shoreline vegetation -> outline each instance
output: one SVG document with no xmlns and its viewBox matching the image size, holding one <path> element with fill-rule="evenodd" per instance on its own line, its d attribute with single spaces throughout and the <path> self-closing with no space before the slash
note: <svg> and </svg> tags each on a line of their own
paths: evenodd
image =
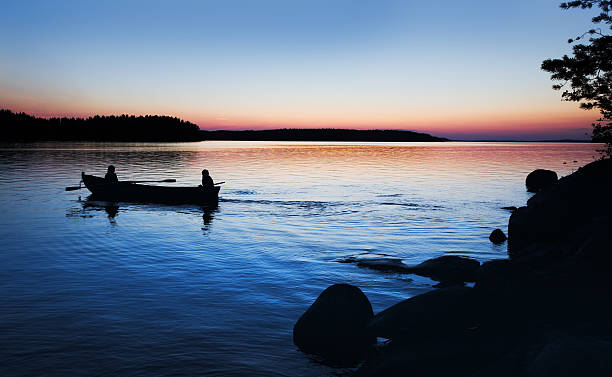
<svg viewBox="0 0 612 377">
<path fill-rule="evenodd" d="M 17 142 L 60 141 L 92 141 L 147 142 L 163 142 L 200 141 L 200 131 L 197 125 L 174 117 L 153 115 L 141 116 L 126 115 L 114 116 L 95 116 L 87 118 L 42 118 L 23 113 L 14 113 L 3 108 L 0 112 L 0 124 L 2 124 L 2 132 L 0 140 Z"/>
<path fill-rule="evenodd" d="M 154 115 L 138 116 L 129 115 L 111 116 L 95 116 L 87 118 L 42 118 L 23 113 L 16 113 L 6 109 L 0 109 L 0 122 L 3 126 L 0 141 L 13 142 L 65 141 L 122 142 L 193 142 L 209 140 L 272 141 L 352 141 L 375 142 L 433 142 L 450 141 L 449 139 L 437 137 L 424 133 L 400 130 L 379 130 L 327 129 L 292 129 L 254 130 L 236 131 L 218 130 L 214 131 L 202 130 L 195 124 L 175 117 Z"/>
<path fill-rule="evenodd" d="M 9 110 L 0 110 L 0 122 L 3 126 L 1 140 L 16 142 L 51 141 L 106 141 L 129 142 L 192 142 L 210 140 L 271 141 L 347 141 L 380 142 L 432 142 L 449 141 L 449 139 L 436 137 L 428 134 L 401 130 L 363 130 L 341 129 L 292 129 L 254 130 L 236 131 L 218 130 L 212 131 L 199 129 L 197 125 L 174 117 L 153 115 L 139 116 L 128 115 L 112 116 L 97 116 L 86 118 L 45 118 L 35 117 L 25 113 L 14 113 Z"/>
<path fill-rule="evenodd" d="M 364 130 L 342 129 L 325 128 L 317 129 L 289 129 L 257 130 L 231 131 L 224 130 L 212 131 L 203 130 L 201 131 L 205 140 L 232 140 L 255 141 L 327 141 L 382 142 L 433 142 L 450 141 L 449 139 L 437 137 L 428 134 L 411 131 L 397 130 Z"/>
</svg>

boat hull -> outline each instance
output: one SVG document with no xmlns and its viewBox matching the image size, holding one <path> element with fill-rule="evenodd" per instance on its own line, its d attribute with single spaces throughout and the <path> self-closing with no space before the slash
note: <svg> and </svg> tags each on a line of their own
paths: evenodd
<svg viewBox="0 0 612 377">
<path fill-rule="evenodd" d="M 177 187 L 145 185 L 126 182 L 109 183 L 103 178 L 82 173 L 82 181 L 95 199 L 109 201 L 147 202 L 152 203 L 181 204 L 200 204 L 204 205 L 218 202 L 218 194 L 220 187 L 216 186 L 212 189 L 205 189 L 201 186 L 195 187 Z"/>
</svg>

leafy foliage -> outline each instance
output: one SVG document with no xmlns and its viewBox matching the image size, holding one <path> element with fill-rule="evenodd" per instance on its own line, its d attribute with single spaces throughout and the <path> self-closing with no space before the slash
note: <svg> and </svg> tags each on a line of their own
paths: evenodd
<svg viewBox="0 0 612 377">
<path fill-rule="evenodd" d="M 551 74 L 551 79 L 559 83 L 553 85 L 553 89 L 562 91 L 562 100 L 578 102 L 583 109 L 596 109 L 600 110 L 601 118 L 593 126 L 592 140 L 606 143 L 606 147 L 602 152 L 605 156 L 612 157 L 612 35 L 608 34 L 608 29 L 612 30 L 612 17 L 610 13 L 612 6 L 612 1 L 606 0 L 582 0 L 565 2 L 559 6 L 564 9 L 580 8 L 584 9 L 599 8 L 599 14 L 592 18 L 592 22 L 597 25 L 605 24 L 604 30 L 600 28 L 590 29 L 582 35 L 567 41 L 573 45 L 573 56 L 570 57 L 566 55 L 559 59 L 548 59 L 543 62 L 541 68 Z M 587 43 L 577 43 L 587 38 Z"/>
</svg>

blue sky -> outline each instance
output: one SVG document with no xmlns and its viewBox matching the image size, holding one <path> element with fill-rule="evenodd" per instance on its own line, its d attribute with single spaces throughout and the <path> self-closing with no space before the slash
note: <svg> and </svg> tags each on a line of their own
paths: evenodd
<svg viewBox="0 0 612 377">
<path fill-rule="evenodd" d="M 571 52 L 566 40 L 588 30 L 592 11 L 561 11 L 557 1 L 540 0 L 494 1 L 223 1 L 4 1 L 0 6 L 0 106 L 44 116 L 110 114 L 168 114 L 189 120 L 205 128 L 247 129 L 289 127 L 329 127 L 413 129 L 456 138 L 533 138 L 582 137 L 599 114 L 578 109 L 575 103 L 561 102 L 559 93 L 552 91 L 548 75 L 538 69 L 542 60 Z"/>
</svg>

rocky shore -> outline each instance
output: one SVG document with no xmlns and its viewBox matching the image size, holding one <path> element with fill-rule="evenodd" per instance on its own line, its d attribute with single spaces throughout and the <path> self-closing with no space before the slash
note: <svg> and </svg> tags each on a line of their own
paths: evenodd
<svg viewBox="0 0 612 377">
<path fill-rule="evenodd" d="M 511 376 L 515 377 L 574 376 L 612 376 L 612 370 L 612 195 L 612 159 L 596 161 L 557 181 L 556 174 L 542 173 L 544 183 L 539 188 L 531 175 L 528 184 L 529 190 L 538 192 L 524 206 L 512 211 L 508 229 L 508 258 L 481 263 L 464 257 L 444 256 L 413 266 L 404 265 L 400 260 L 370 261 L 345 260 L 371 268 L 427 276 L 440 282 L 437 289 L 405 300 L 374 315 L 368 298 L 356 287 L 339 283 L 326 289 L 294 326 L 294 342 L 302 351 L 318 355 L 334 365 L 355 366 L 355 376 Z M 491 242 L 504 242 L 505 235 L 497 233 L 491 235 Z"/>
</svg>

